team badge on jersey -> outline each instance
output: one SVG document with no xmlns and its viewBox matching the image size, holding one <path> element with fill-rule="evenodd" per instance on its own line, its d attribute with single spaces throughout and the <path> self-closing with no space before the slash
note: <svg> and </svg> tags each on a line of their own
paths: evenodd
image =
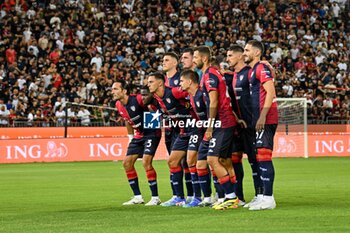
<svg viewBox="0 0 350 233">
<path fill-rule="evenodd" d="M 178 80 L 174 80 L 174 84 L 177 85 L 178 85 L 179 80 L 178 82 Z"/>
<path fill-rule="evenodd" d="M 130 108 L 133 112 L 134 111 L 136 110 L 135 106 L 131 106 Z"/>
<path fill-rule="evenodd" d="M 242 81 L 244 77 L 243 75 L 240 75 L 239 79 L 241 80 L 239 81 Z"/>
<path fill-rule="evenodd" d="M 197 107 L 200 107 L 200 103 L 201 102 L 197 101 L 196 102 Z"/>
<path fill-rule="evenodd" d="M 171 102 L 170 98 L 166 98 L 166 100 L 170 105 Z"/>
</svg>

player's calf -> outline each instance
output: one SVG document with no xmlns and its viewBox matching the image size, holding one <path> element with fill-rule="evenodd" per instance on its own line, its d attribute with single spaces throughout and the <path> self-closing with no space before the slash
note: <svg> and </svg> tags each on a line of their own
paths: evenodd
<svg viewBox="0 0 350 233">
<path fill-rule="evenodd" d="M 218 180 L 225 192 L 225 198 L 229 199 L 233 199 L 237 197 L 236 196 L 234 192 L 234 187 L 232 183 L 228 172 L 225 168 L 219 161 L 219 158 L 216 156 L 208 156 L 208 162 L 216 174 L 218 178 Z"/>
</svg>

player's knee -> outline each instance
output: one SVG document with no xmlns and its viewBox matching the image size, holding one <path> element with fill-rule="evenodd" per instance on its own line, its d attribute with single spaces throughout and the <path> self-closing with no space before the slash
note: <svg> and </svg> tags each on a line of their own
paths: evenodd
<svg viewBox="0 0 350 233">
<path fill-rule="evenodd" d="M 152 168 L 152 164 L 151 161 L 147 160 L 143 160 L 142 163 L 143 166 L 146 171 L 151 169 Z"/>
<path fill-rule="evenodd" d="M 199 160 L 198 162 L 197 160 L 196 167 L 198 169 L 206 169 L 208 165 L 206 160 Z"/>
<path fill-rule="evenodd" d="M 223 158 L 220 158 L 218 159 L 221 164 L 223 164 L 227 161 Z"/>
<path fill-rule="evenodd" d="M 228 159 L 224 159 L 220 160 L 221 165 L 228 171 L 231 171 L 229 170 L 233 171 L 233 166 L 231 160 L 231 158 L 226 158 Z"/>
<path fill-rule="evenodd" d="M 168 161 L 168 166 L 171 167 L 179 166 L 180 165 L 179 162 L 171 158 L 169 158 Z"/>
<path fill-rule="evenodd" d="M 184 156 L 181 154 L 171 154 L 171 155 L 168 159 L 168 165 L 171 167 L 177 166 L 181 166 L 181 161 L 183 160 Z"/>
<path fill-rule="evenodd" d="M 197 165 L 196 164 L 197 160 L 197 156 L 195 155 L 188 155 L 187 159 L 187 163 L 189 167 Z"/>
<path fill-rule="evenodd" d="M 219 160 L 218 157 L 214 156 L 208 156 L 207 159 L 207 161 L 210 166 L 211 168 L 212 166 L 212 168 L 217 166 L 219 164 Z"/>
<path fill-rule="evenodd" d="M 171 162 L 169 158 L 168 157 L 167 163 L 170 168 L 172 163 L 173 162 Z"/>
<path fill-rule="evenodd" d="M 123 160 L 123 166 L 125 170 L 128 170 L 132 168 L 133 164 L 132 160 L 127 157 L 125 157 L 127 158 Z"/>
</svg>

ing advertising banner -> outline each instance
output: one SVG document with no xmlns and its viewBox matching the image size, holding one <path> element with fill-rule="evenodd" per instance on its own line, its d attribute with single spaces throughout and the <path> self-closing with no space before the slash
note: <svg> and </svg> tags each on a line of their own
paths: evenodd
<svg viewBox="0 0 350 233">
<path fill-rule="evenodd" d="M 51 139 L 64 138 L 65 131 L 64 127 L 47 127 L 33 128 L 30 127 L 26 128 L 0 128 L 0 140 L 17 139 Z M 125 127 L 68 127 L 67 134 L 69 138 L 94 138 L 115 137 L 119 137 L 127 135 L 127 131 Z"/>
<path fill-rule="evenodd" d="M 128 139 L 127 137 L 122 137 L 118 138 L 88 138 L 82 139 L 78 138 L 74 139 L 44 139 L 6 140 L 0 140 L 0 163 L 20 163 L 43 162 L 62 162 L 85 161 L 100 161 L 123 160 L 127 151 Z M 167 159 L 167 154 L 164 147 L 159 147 L 155 159 Z M 160 143 L 164 145 L 164 141 Z"/>
<path fill-rule="evenodd" d="M 115 127 L 111 128 L 83 128 L 85 132 L 80 128 L 75 128 L 75 136 L 81 136 L 77 138 L 71 138 L 51 137 L 44 137 L 44 134 L 39 135 L 40 131 L 50 130 L 57 130 L 57 128 L 32 128 L 23 134 L 23 129 L 17 128 L 17 134 L 13 134 L 12 138 L 21 138 L 19 139 L 6 139 L 2 136 L 0 142 L 0 163 L 20 163 L 43 162 L 62 162 L 85 161 L 100 161 L 123 160 L 127 150 L 128 142 L 128 138 L 124 127 Z M 350 132 L 347 133 L 333 134 L 308 135 L 308 143 L 306 143 L 309 157 L 340 156 L 350 156 Z M 287 135 L 282 132 L 277 132 L 275 136 L 273 157 L 303 157 L 305 148 L 304 138 L 304 134 L 291 134 Z M 160 143 L 155 156 L 155 160 L 165 160 L 168 156 L 163 137 Z M 2 130 L 0 133 L 4 135 Z"/>
<path fill-rule="evenodd" d="M 127 133 L 125 127 L 96 127 L 92 128 L 88 127 L 71 127 L 68 132 L 69 138 L 63 138 L 64 128 L 1 128 L 0 133 L 0 163 L 20 163 L 43 162 L 62 162 L 87 161 L 123 160 L 127 150 L 128 140 Z M 345 125 L 328 125 L 326 130 L 333 130 L 338 132 L 327 132 L 323 125 L 319 127 L 315 126 L 309 127 L 308 143 L 305 143 L 305 139 L 303 134 L 292 132 L 288 134 L 283 130 L 277 131 L 275 136 L 273 157 L 303 157 L 306 148 L 309 157 L 336 156 L 350 156 L 350 133 L 349 126 Z M 163 137 L 155 156 L 157 160 L 167 159 L 168 155 L 165 145 Z M 311 130 L 319 130 L 312 132 Z"/>
</svg>

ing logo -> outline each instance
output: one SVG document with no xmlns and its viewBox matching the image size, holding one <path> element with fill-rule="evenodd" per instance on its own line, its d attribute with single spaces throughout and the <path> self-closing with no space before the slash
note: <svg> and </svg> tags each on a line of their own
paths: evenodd
<svg viewBox="0 0 350 233">
<path fill-rule="evenodd" d="M 278 143 L 276 152 L 281 153 L 293 153 L 297 151 L 297 146 L 294 140 L 289 139 L 288 141 L 285 137 L 281 137 L 279 138 L 278 139 Z"/>
</svg>

